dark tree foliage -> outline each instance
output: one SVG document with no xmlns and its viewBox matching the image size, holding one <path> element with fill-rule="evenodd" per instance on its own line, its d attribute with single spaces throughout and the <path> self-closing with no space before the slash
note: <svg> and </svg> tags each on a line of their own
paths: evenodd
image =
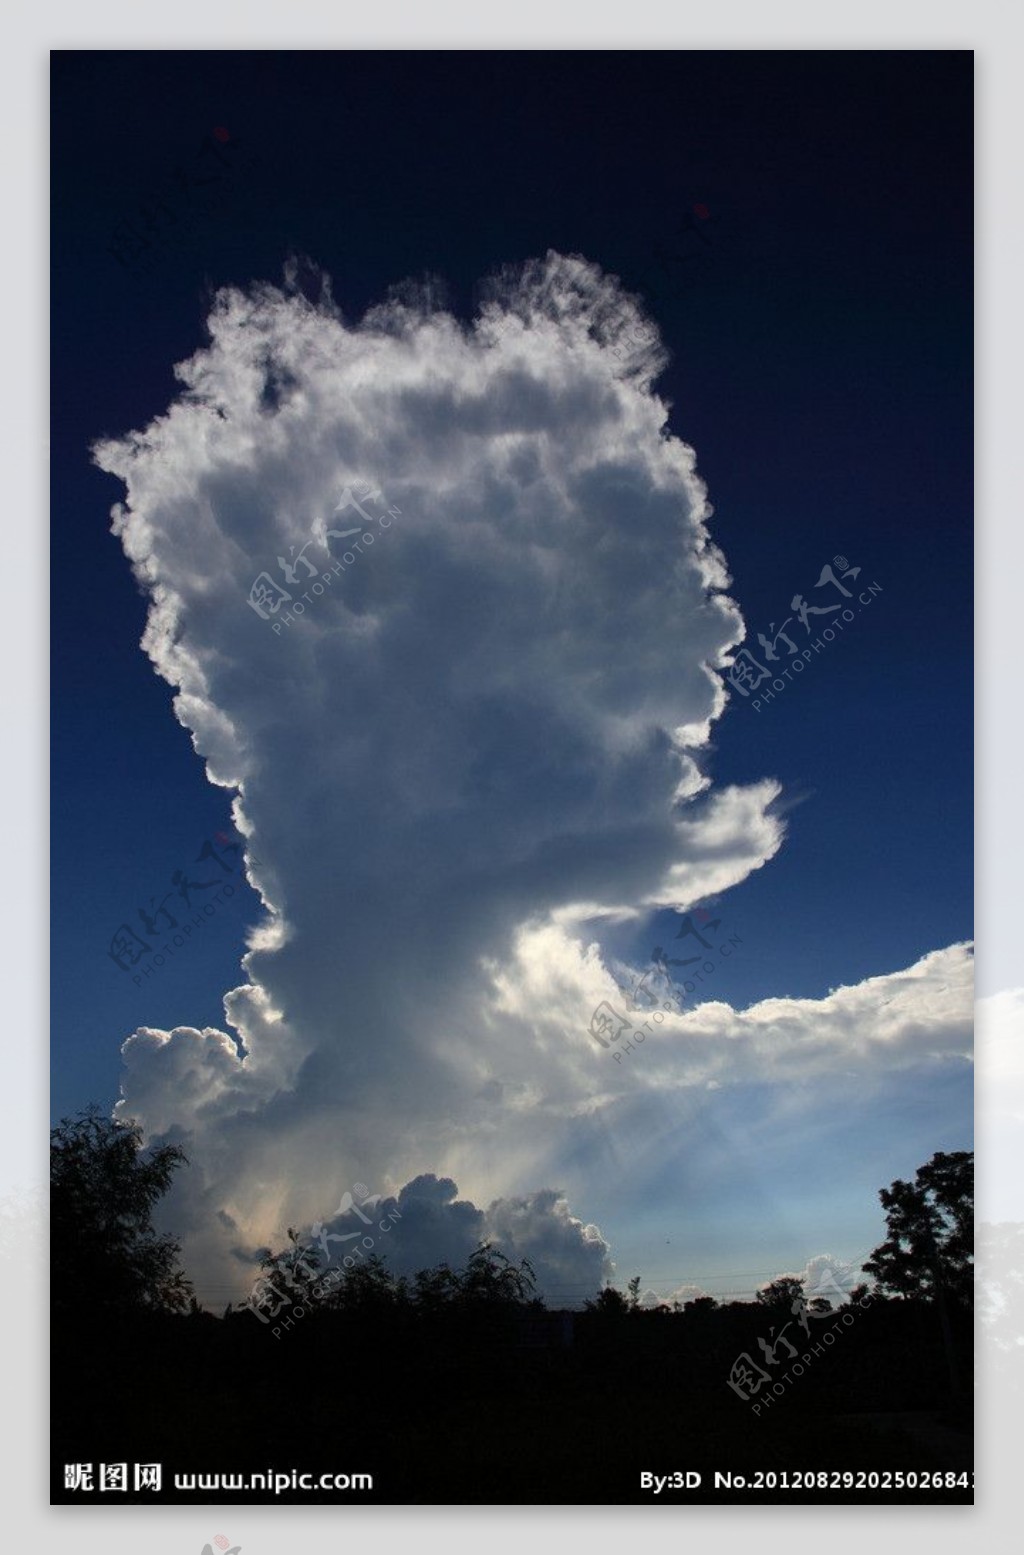
<svg viewBox="0 0 1024 1555">
<path fill-rule="evenodd" d="M 804 1279 L 794 1276 L 781 1276 L 756 1291 L 756 1300 L 759 1306 L 781 1315 L 793 1313 L 804 1300 Z M 811 1313 L 824 1315 L 832 1310 L 832 1303 L 824 1297 L 813 1297 L 806 1304 Z"/>
<path fill-rule="evenodd" d="M 601 1501 L 609 1484 L 608 1409 L 630 1421 L 628 1479 L 679 1436 L 681 1397 L 700 1428 L 684 1436 L 687 1459 L 709 1478 L 731 1451 L 743 1469 L 764 1464 L 766 1428 L 752 1413 L 773 1395 L 775 1458 L 827 1468 L 921 1468 L 924 1442 L 930 1467 L 963 1470 L 970 1462 L 973 1314 L 953 1299 L 893 1299 L 859 1284 L 820 1325 L 827 1301 L 808 1298 L 793 1275 L 770 1282 L 755 1302 L 699 1297 L 672 1308 L 640 1305 L 640 1280 L 602 1291 L 580 1311 L 548 1310 L 536 1295 L 533 1269 L 484 1244 L 457 1268 L 444 1263 L 409 1276 L 393 1273 L 380 1256 L 338 1255 L 290 1230 L 285 1248 L 263 1254 L 263 1274 L 247 1300 L 217 1318 L 173 1297 L 184 1288 L 171 1239 L 155 1237 L 148 1216 L 182 1158 L 176 1149 L 143 1156 L 137 1133 L 92 1117 L 61 1126 L 55 1137 L 55 1247 L 59 1309 L 54 1327 L 54 1500 L 61 1501 L 65 1463 L 135 1460 L 187 1471 L 204 1461 L 262 1473 L 276 1456 L 324 1472 L 346 1461 L 389 1465 L 385 1497 L 400 1493 L 412 1505 L 450 1499 L 453 1467 L 479 1504 L 505 1505 L 511 1488 L 523 1504 Z M 957 1246 L 948 1211 L 932 1230 L 947 1252 Z M 942 1159 L 924 1183 L 952 1193 Z M 290 1401 L 280 1424 L 267 1417 L 267 1397 Z M 923 1427 L 874 1426 L 862 1422 L 900 1417 Z M 565 1454 L 569 1438 L 581 1449 L 574 1459 Z"/>
<path fill-rule="evenodd" d="M 535 1305 L 535 1273 L 527 1258 L 517 1264 L 489 1244 L 484 1244 L 471 1255 L 463 1269 L 454 1270 L 444 1263 L 418 1272 L 412 1281 L 394 1274 L 377 1253 L 348 1267 L 324 1267 L 319 1250 L 303 1244 L 293 1229 L 288 1230 L 290 1246 L 276 1254 L 267 1250 L 261 1260 L 265 1281 L 277 1297 L 288 1301 L 308 1298 L 319 1310 L 378 1316 L 390 1310 L 413 1309 L 421 1313 L 491 1311 Z"/>
<path fill-rule="evenodd" d="M 973 1297 L 973 1152 L 939 1152 L 916 1172 L 914 1183 L 897 1180 L 879 1194 L 888 1222 L 888 1235 L 862 1267 L 874 1277 L 879 1290 L 906 1299 L 944 1297 L 957 1306 L 970 1308 Z"/>
<path fill-rule="evenodd" d="M 152 1208 L 167 1190 L 175 1171 L 186 1159 L 180 1148 L 168 1145 L 143 1155 L 140 1129 L 113 1121 L 93 1107 L 74 1119 L 65 1118 L 51 1134 L 51 1257 L 53 1305 L 58 1311 L 80 1306 L 117 1311 L 144 1310 L 174 1312 L 187 1309 L 193 1287 L 177 1265 L 181 1247 L 173 1237 L 158 1235 L 151 1223 Z"/>
<path fill-rule="evenodd" d="M 586 1311 L 596 1313 L 605 1318 L 614 1320 L 626 1316 L 630 1310 L 630 1305 L 626 1297 L 614 1286 L 605 1286 L 594 1300 L 587 1300 L 584 1304 Z"/>
<path fill-rule="evenodd" d="M 783 1309 L 789 1311 L 795 1301 L 802 1297 L 804 1285 L 803 1279 L 792 1276 L 782 1276 L 756 1291 L 756 1299 L 759 1304 L 766 1307 Z"/>
<path fill-rule="evenodd" d="M 535 1271 L 526 1258 L 515 1264 L 502 1252 L 485 1243 L 471 1255 L 461 1280 L 459 1297 L 465 1305 L 482 1305 L 517 1306 L 531 1302 L 535 1293 Z"/>
<path fill-rule="evenodd" d="M 426 1312 L 442 1310 L 457 1297 L 459 1289 L 459 1275 L 446 1263 L 442 1263 L 432 1268 L 418 1271 L 413 1282 L 411 1297 L 419 1310 Z"/>
</svg>

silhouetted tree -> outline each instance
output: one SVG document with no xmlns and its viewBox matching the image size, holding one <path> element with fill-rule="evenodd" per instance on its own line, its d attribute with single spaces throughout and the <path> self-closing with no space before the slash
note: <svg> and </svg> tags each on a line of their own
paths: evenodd
<svg viewBox="0 0 1024 1555">
<path fill-rule="evenodd" d="M 376 1253 L 358 1260 L 347 1270 L 343 1268 L 337 1286 L 326 1297 L 325 1305 L 347 1312 L 366 1316 L 390 1313 L 407 1302 L 409 1298 L 408 1282 L 403 1278 L 396 1276 L 387 1266 L 385 1259 Z M 320 1288 L 328 1284 L 325 1279 Z"/>
<path fill-rule="evenodd" d="M 237 1310 L 243 1310 L 255 1296 L 258 1302 L 269 1298 L 271 1305 L 276 1301 L 287 1305 L 296 1300 L 300 1302 L 314 1289 L 321 1272 L 320 1253 L 311 1245 L 303 1243 L 292 1227 L 287 1228 L 289 1246 L 274 1254 L 268 1247 L 262 1250 L 259 1263 L 264 1273 L 247 1300 L 238 1304 Z"/>
<path fill-rule="evenodd" d="M 88 1309 L 184 1311 L 193 1289 L 178 1265 L 180 1246 L 173 1236 L 159 1236 L 151 1224 L 152 1208 L 167 1190 L 176 1169 L 187 1160 L 181 1148 L 166 1145 L 143 1156 L 141 1129 L 104 1117 L 95 1106 L 73 1119 L 65 1118 L 51 1134 L 51 1258 L 53 1301 L 56 1309 L 84 1304 Z"/>
<path fill-rule="evenodd" d="M 759 1304 L 766 1307 L 791 1310 L 794 1301 L 802 1297 L 804 1288 L 804 1280 L 791 1276 L 782 1276 L 770 1282 L 756 1292 L 756 1299 Z"/>
<path fill-rule="evenodd" d="M 423 1313 L 451 1310 L 471 1311 L 543 1304 L 535 1294 L 535 1273 L 527 1258 L 517 1264 L 488 1243 L 476 1249 L 460 1272 L 444 1263 L 418 1272 L 411 1283 L 403 1276 L 396 1276 L 378 1253 L 342 1265 L 323 1265 L 319 1251 L 288 1228 L 289 1246 L 277 1253 L 265 1248 L 259 1261 L 264 1272 L 260 1286 L 284 1302 L 309 1300 L 314 1308 L 350 1313 L 381 1314 L 387 1309 L 414 1308 Z M 251 1303 L 239 1302 L 238 1311 Z"/>
<path fill-rule="evenodd" d="M 930 1162 L 918 1169 L 913 1184 L 898 1179 L 878 1194 L 887 1217 L 889 1235 L 863 1264 L 881 1291 L 904 1298 L 949 1299 L 955 1306 L 970 1307 L 973 1294 L 973 1152 L 936 1153 Z"/>
<path fill-rule="evenodd" d="M 459 1276 L 446 1262 L 432 1268 L 418 1271 L 415 1276 L 413 1288 L 413 1299 L 418 1309 L 427 1312 L 436 1311 L 454 1300 L 459 1290 Z"/>
<path fill-rule="evenodd" d="M 629 1305 L 625 1296 L 616 1288 L 611 1285 L 603 1288 L 595 1299 L 585 1301 L 584 1306 L 587 1311 L 596 1313 L 606 1318 L 616 1319 L 625 1316 L 629 1310 Z"/>
<path fill-rule="evenodd" d="M 535 1292 L 535 1273 L 529 1261 L 524 1258 L 516 1266 L 503 1252 L 485 1243 L 472 1254 L 459 1280 L 458 1300 L 467 1305 L 481 1304 L 524 1305 L 531 1301 Z"/>
</svg>

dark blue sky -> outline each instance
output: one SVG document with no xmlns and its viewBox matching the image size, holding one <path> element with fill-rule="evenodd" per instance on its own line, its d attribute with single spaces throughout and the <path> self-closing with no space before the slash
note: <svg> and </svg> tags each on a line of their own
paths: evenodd
<svg viewBox="0 0 1024 1555">
<path fill-rule="evenodd" d="M 883 590 L 804 675 L 758 714 L 738 696 L 717 728 L 710 770 L 717 784 L 779 777 L 788 800 L 789 839 L 777 858 L 729 895 L 722 915 L 745 941 L 720 990 L 734 1005 L 777 994 L 808 995 L 910 964 L 925 952 L 971 936 L 972 57 L 966 53 L 57 53 L 53 70 L 53 842 L 54 1112 L 116 1099 L 119 1044 L 136 1025 L 223 1024 L 221 993 L 239 981 L 238 958 L 256 900 L 245 891 L 142 988 L 106 955 L 113 929 L 155 898 L 229 819 L 227 795 L 211 787 L 139 645 L 145 610 L 108 519 L 120 486 L 89 464 L 92 441 L 144 425 L 175 393 L 170 365 L 196 350 L 213 287 L 279 278 L 291 249 L 325 267 L 344 312 L 357 315 L 394 282 L 431 271 L 446 281 L 454 310 L 469 317 L 487 273 L 552 248 L 586 255 L 646 295 L 673 357 L 659 388 L 672 404 L 671 429 L 695 447 L 751 646 L 839 553 Z M 143 277 L 122 260 L 148 206 L 155 264 Z M 630 630 L 627 597 L 610 632 Z"/>
</svg>

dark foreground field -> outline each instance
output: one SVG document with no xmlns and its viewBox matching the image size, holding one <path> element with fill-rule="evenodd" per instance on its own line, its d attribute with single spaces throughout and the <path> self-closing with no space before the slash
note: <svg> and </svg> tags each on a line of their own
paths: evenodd
<svg viewBox="0 0 1024 1555">
<path fill-rule="evenodd" d="M 227 1316 L 132 1316 L 115 1323 L 71 1309 L 56 1320 L 53 1355 L 53 1503 L 463 1504 L 970 1503 L 973 1497 L 972 1411 L 951 1393 L 948 1351 L 931 1304 L 876 1299 L 870 1308 L 789 1330 L 809 1364 L 783 1357 L 767 1365 L 778 1392 L 766 1406 L 767 1382 L 744 1402 L 727 1383 L 738 1354 L 764 1359 L 757 1340 L 768 1331 L 764 1310 L 744 1304 L 712 1311 L 555 1314 L 515 1310 L 474 1313 L 341 1312 L 315 1308 L 276 1335 L 249 1310 Z M 954 1324 L 953 1353 L 960 1398 L 970 1398 L 971 1323 Z M 134 1489 L 136 1465 L 160 1465 L 161 1489 Z M 126 1465 L 125 1488 L 99 1489 L 101 1465 Z M 268 1489 L 248 1483 L 252 1474 L 270 1476 Z M 322 1474 L 341 1476 L 337 1486 L 319 1487 Z M 175 1485 L 175 1475 L 196 1477 L 189 1488 Z"/>
</svg>

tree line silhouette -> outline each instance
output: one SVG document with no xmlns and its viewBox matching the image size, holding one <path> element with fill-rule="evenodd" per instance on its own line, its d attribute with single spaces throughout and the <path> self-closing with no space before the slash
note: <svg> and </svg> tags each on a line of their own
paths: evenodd
<svg viewBox="0 0 1024 1555">
<path fill-rule="evenodd" d="M 777 1461 L 819 1468 L 941 1467 L 969 1469 L 973 1286 L 973 1155 L 939 1152 L 908 1181 L 879 1190 L 888 1233 L 862 1265 L 867 1282 L 815 1295 L 792 1275 L 770 1281 L 751 1302 L 704 1297 L 644 1307 L 637 1275 L 623 1292 L 609 1285 L 574 1312 L 551 1310 L 538 1293 L 534 1268 L 484 1243 L 458 1269 L 442 1263 L 406 1277 L 377 1255 L 333 1269 L 292 1230 L 286 1247 L 263 1256 L 260 1301 L 237 1302 L 218 1318 L 202 1308 L 180 1263 L 180 1244 L 153 1229 L 153 1211 L 187 1157 L 178 1145 L 145 1150 L 140 1130 L 91 1109 L 54 1129 L 52 1140 L 53 1472 L 68 1461 L 157 1461 L 200 1470 L 288 1463 L 374 1469 L 381 1501 L 634 1501 L 641 1469 L 761 1466 Z"/>
</svg>

